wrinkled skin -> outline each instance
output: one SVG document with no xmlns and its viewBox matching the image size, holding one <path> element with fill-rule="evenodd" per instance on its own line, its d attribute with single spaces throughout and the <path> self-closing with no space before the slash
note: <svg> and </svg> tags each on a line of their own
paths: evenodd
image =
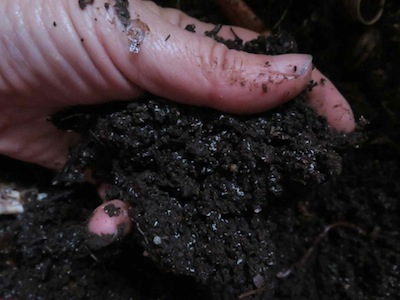
<svg viewBox="0 0 400 300">
<path fill-rule="evenodd" d="M 0 109 L 2 113 L 0 120 L 0 153 L 18 159 L 38 164 L 51 169 L 60 169 L 65 162 L 68 148 L 80 138 L 73 133 L 60 132 L 46 118 L 54 112 L 68 106 L 100 103 L 117 99 L 133 99 L 142 96 L 145 91 L 187 104 L 212 107 L 226 112 L 253 113 L 269 109 L 289 100 L 302 91 L 311 79 L 319 83 L 322 77 L 325 81 L 308 94 L 309 103 L 321 114 L 325 116 L 332 127 L 345 132 L 353 131 L 355 124 L 350 106 L 329 80 L 316 69 L 312 70 L 311 56 L 302 54 L 275 56 L 249 54 L 232 50 L 203 35 L 204 31 L 213 29 L 215 25 L 202 23 L 174 9 L 161 9 L 152 2 L 131 0 L 129 9 L 132 20 L 139 19 L 146 31 L 137 55 L 128 51 L 131 43 L 126 29 L 115 16 L 112 1 L 108 10 L 104 7 L 105 1 L 97 0 L 82 11 L 77 2 L 69 0 L 46 1 L 2 0 L 0 4 Z M 234 28 L 235 33 L 245 40 L 253 39 L 258 34 L 241 28 Z M 223 27 L 220 34 L 226 38 L 233 38 L 229 27 Z M 196 24 L 196 34 L 183 29 L 188 24 Z"/>
</svg>

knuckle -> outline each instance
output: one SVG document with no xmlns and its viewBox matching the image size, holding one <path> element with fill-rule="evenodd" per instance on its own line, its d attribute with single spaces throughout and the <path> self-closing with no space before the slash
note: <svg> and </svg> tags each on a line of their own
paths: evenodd
<svg viewBox="0 0 400 300">
<path fill-rule="evenodd" d="M 224 45 L 219 43 L 215 43 L 211 48 L 209 52 L 203 58 L 203 66 L 209 73 L 211 80 L 213 80 L 214 84 L 232 85 L 241 81 L 244 67 L 244 63 L 243 61 L 236 51 L 230 50 Z"/>
</svg>

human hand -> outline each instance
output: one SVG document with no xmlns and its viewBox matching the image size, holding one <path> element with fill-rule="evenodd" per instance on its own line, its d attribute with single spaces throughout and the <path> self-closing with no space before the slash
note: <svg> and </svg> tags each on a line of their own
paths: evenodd
<svg viewBox="0 0 400 300">
<path fill-rule="evenodd" d="M 317 69 L 311 70 L 311 57 L 303 54 L 276 56 L 255 55 L 231 50 L 203 35 L 204 31 L 213 29 L 214 25 L 202 23 L 174 9 L 163 9 L 150 2 L 131 0 L 128 8 L 131 17 L 122 21 L 134 20 L 132 29 L 125 28 L 115 11 L 114 2 L 98 1 L 82 10 L 76 1 L 51 1 L 47 5 L 40 1 L 5 0 L 0 2 L 1 21 L 0 52 L 0 107 L 2 114 L 0 121 L 0 153 L 22 160 L 31 162 L 53 169 L 59 169 L 64 164 L 69 146 L 76 142 L 78 138 L 75 134 L 62 132 L 56 129 L 46 118 L 51 114 L 67 106 L 98 103 L 119 99 L 133 99 L 139 97 L 146 91 L 180 102 L 200 106 L 209 106 L 226 112 L 247 113 L 258 112 L 272 108 L 292 98 L 303 90 L 311 78 L 318 83 L 324 77 Z M 324 85 L 317 86 L 309 95 L 310 104 L 321 114 L 325 116 L 332 127 L 347 132 L 354 128 L 354 121 L 350 107 L 328 79 Z M 235 27 L 234 32 L 244 38 L 252 39 L 257 33 Z M 136 48 L 132 40 L 138 37 L 136 29 L 141 29 L 145 37 Z M 220 34 L 227 38 L 233 38 L 230 27 L 223 27 Z M 188 24 L 195 24 L 197 34 L 182 29 Z M 129 52 L 130 47 L 140 52 L 136 54 Z"/>
</svg>

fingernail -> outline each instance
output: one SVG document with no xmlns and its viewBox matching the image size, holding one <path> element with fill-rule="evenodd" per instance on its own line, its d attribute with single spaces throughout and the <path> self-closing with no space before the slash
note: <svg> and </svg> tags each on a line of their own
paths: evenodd
<svg viewBox="0 0 400 300">
<path fill-rule="evenodd" d="M 309 69 L 312 65 L 312 61 L 313 57 L 307 54 L 285 54 L 283 55 L 273 56 L 273 59 L 266 64 L 268 67 L 268 71 L 272 73 L 276 73 L 284 75 L 293 76 L 300 76 L 306 74 Z"/>
</svg>

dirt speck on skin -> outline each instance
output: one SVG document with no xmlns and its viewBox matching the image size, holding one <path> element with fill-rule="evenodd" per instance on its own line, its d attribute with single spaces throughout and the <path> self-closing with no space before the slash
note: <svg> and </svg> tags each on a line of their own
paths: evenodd
<svg viewBox="0 0 400 300">
<path fill-rule="evenodd" d="M 129 5 L 129 1 L 127 0 L 116 0 L 116 4 L 114 6 L 116 13 L 118 18 L 125 27 L 128 27 L 131 23 L 130 13 L 128 9 Z"/>
<path fill-rule="evenodd" d="M 86 8 L 87 5 L 92 5 L 94 2 L 94 0 L 78 0 L 79 5 L 82 10 Z"/>
<path fill-rule="evenodd" d="M 119 216 L 121 212 L 121 208 L 119 207 L 117 207 L 113 204 L 109 204 L 104 207 L 104 212 L 110 217 Z"/>
<path fill-rule="evenodd" d="M 185 26 L 185 30 L 186 30 L 190 32 L 195 33 L 195 30 L 196 28 L 194 24 L 189 24 Z"/>
<path fill-rule="evenodd" d="M 150 31 L 150 30 L 147 24 L 143 22 L 139 19 L 134 19 L 136 20 L 131 20 L 130 24 L 126 29 L 126 33 L 130 42 L 131 42 L 129 49 L 129 52 L 136 54 L 140 52 L 140 47 L 144 40 L 146 36 Z"/>
</svg>

